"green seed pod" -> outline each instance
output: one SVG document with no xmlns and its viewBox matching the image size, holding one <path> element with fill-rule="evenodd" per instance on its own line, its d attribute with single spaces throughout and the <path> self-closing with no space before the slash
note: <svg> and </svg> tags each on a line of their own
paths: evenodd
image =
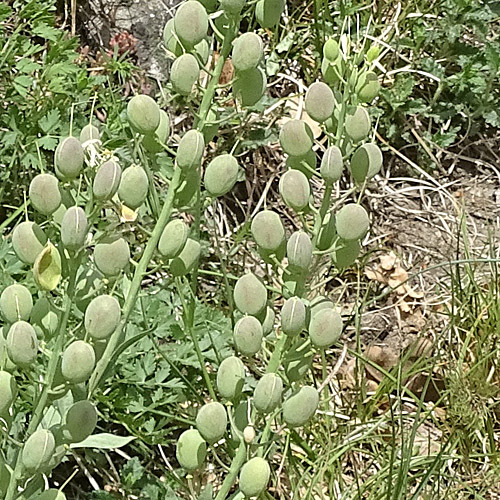
<svg viewBox="0 0 500 500">
<path fill-rule="evenodd" d="M 243 354 L 250 357 L 256 354 L 261 349 L 263 336 L 263 331 L 261 323 L 254 316 L 243 316 L 235 325 L 233 335 L 236 349 Z"/>
<path fill-rule="evenodd" d="M 42 251 L 47 240 L 47 238 L 42 230 L 36 223 L 29 221 L 25 221 L 15 227 L 12 237 L 13 248 L 18 258 L 25 263 L 32 265 L 35 261 L 37 257 Z"/>
<path fill-rule="evenodd" d="M 42 471 L 46 469 L 51 458 L 54 453 L 56 445 L 54 435 L 48 429 L 39 429 L 30 436 L 24 445 L 21 456 L 22 464 L 27 471 L 32 474 Z"/>
<path fill-rule="evenodd" d="M 261 281 L 252 273 L 248 273 L 238 279 L 234 288 L 233 294 L 236 307 L 244 314 L 248 314 L 253 316 L 257 316 L 263 311 L 267 304 L 267 290 Z"/>
<path fill-rule="evenodd" d="M 49 302 L 44 296 L 35 303 L 31 312 L 30 320 L 32 324 L 35 324 L 42 328 L 46 333 L 52 334 L 56 331 L 59 323 L 59 319 L 57 313 L 53 311 Z"/>
<path fill-rule="evenodd" d="M 319 403 L 319 393 L 313 386 L 304 386 L 299 391 L 284 402 L 283 407 L 283 418 L 289 427 L 300 427 L 304 425 L 312 418 L 316 411 Z"/>
<path fill-rule="evenodd" d="M 379 56 L 381 52 L 381 48 L 377 46 L 371 46 L 368 50 L 366 54 L 366 58 L 368 62 L 372 62 L 376 60 Z"/>
<path fill-rule="evenodd" d="M 305 99 L 305 108 L 310 117 L 314 120 L 320 123 L 324 122 L 332 116 L 336 103 L 333 92 L 327 84 L 322 82 L 315 82 L 308 89 Z"/>
<path fill-rule="evenodd" d="M 199 77 L 200 70 L 197 59 L 191 53 L 185 53 L 176 59 L 171 68 L 170 76 L 170 80 L 175 91 L 180 94 L 186 96 L 191 94 L 194 86 Z"/>
<path fill-rule="evenodd" d="M 383 157 L 380 149 L 375 143 L 366 143 L 359 147 L 353 155 L 351 159 L 350 166 L 351 173 L 354 179 L 359 183 L 364 182 L 365 179 L 370 179 L 376 175 L 380 170 L 383 163 Z"/>
<path fill-rule="evenodd" d="M 333 245 L 336 235 L 335 216 L 331 213 L 327 213 L 323 221 L 323 223 L 320 229 L 316 243 L 317 248 L 322 251 L 329 249 Z"/>
<path fill-rule="evenodd" d="M 289 265 L 300 270 L 307 270 L 309 267 L 312 260 L 312 243 L 310 238 L 304 231 L 296 231 L 291 236 L 287 244 L 287 256 Z"/>
<path fill-rule="evenodd" d="M 93 185 L 93 194 L 96 199 L 102 201 L 108 201 L 114 196 L 118 189 L 121 179 L 122 171 L 118 163 L 113 160 L 108 160 L 99 167 L 94 178 Z"/>
<path fill-rule="evenodd" d="M 233 43 L 232 58 L 233 67 L 237 71 L 246 71 L 257 67 L 263 56 L 263 49 L 264 45 L 260 36 L 252 32 L 247 32 L 238 37 Z"/>
<path fill-rule="evenodd" d="M 291 297 L 285 301 L 281 311 L 281 328 L 284 333 L 289 336 L 295 336 L 300 334 L 306 325 L 306 308 L 304 303 L 299 297 Z"/>
<path fill-rule="evenodd" d="M 35 500 L 66 500 L 66 496 L 63 492 L 53 488 L 50 489 L 45 491 L 41 494 L 37 496 Z M 63 446 L 64 455 L 66 451 Z"/>
<path fill-rule="evenodd" d="M 325 152 L 322 159 L 320 169 L 320 174 L 327 184 L 332 184 L 340 179 L 342 175 L 343 169 L 343 160 L 342 153 L 337 146 L 330 146 Z"/>
<path fill-rule="evenodd" d="M 227 415 L 224 406 L 218 402 L 211 402 L 202 406 L 198 412 L 196 419 L 196 427 L 201 435 L 208 443 L 212 444 L 218 442 L 225 434 L 227 427 Z"/>
<path fill-rule="evenodd" d="M 210 108 L 205 121 L 205 125 L 203 129 L 203 135 L 205 143 L 209 143 L 214 139 L 218 132 L 219 128 L 219 124 L 217 123 L 218 119 L 218 115 L 217 111 Z"/>
<path fill-rule="evenodd" d="M 74 137 L 67 137 L 61 140 L 55 152 L 54 158 L 56 173 L 59 177 L 65 180 L 71 180 L 77 178 L 83 168 L 84 156 L 84 152 L 80 141 Z"/>
<path fill-rule="evenodd" d="M 164 44 L 169 52 L 171 52 L 175 57 L 179 57 L 183 53 L 183 49 L 182 45 L 179 41 L 177 36 L 175 32 L 174 19 L 170 18 L 165 25 L 163 33 L 163 38 Z"/>
<path fill-rule="evenodd" d="M 259 0 L 256 5 L 255 10 L 255 16 L 258 23 L 262 28 L 266 29 L 271 28 L 275 26 L 279 23 L 280 19 L 285 7 L 285 0 Z"/>
<path fill-rule="evenodd" d="M 281 402 L 281 398 L 283 389 L 283 383 L 281 378 L 277 375 L 273 373 L 267 373 L 259 380 L 255 388 L 253 398 L 253 403 L 256 409 L 261 412 L 267 414 L 275 410 Z"/>
<path fill-rule="evenodd" d="M 7 343 L 6 337 L 8 332 L 7 331 L 7 327 L 0 327 L 0 361 L 3 361 L 4 364 L 3 367 L 4 370 L 10 373 L 14 372 L 17 366 L 13 363 L 8 354 Z"/>
<path fill-rule="evenodd" d="M 37 211 L 46 216 L 50 215 L 58 209 L 61 203 L 61 194 L 59 190 L 59 182 L 57 178 L 50 174 L 39 174 L 32 179 L 29 188 L 29 197 L 32 205 Z"/>
<path fill-rule="evenodd" d="M 210 57 L 211 49 L 209 42 L 205 39 L 198 44 L 194 47 L 193 56 L 194 54 L 201 68 L 206 66 Z"/>
<path fill-rule="evenodd" d="M 149 185 L 148 177 L 145 171 L 142 167 L 133 165 L 125 169 L 122 175 L 118 191 L 119 198 L 126 206 L 134 210 L 141 206 L 147 197 Z"/>
<path fill-rule="evenodd" d="M 240 441 L 240 436 L 239 434 L 243 433 L 245 428 L 250 425 L 249 418 L 251 412 L 251 408 L 248 399 L 245 400 L 235 405 L 233 416 L 231 420 L 231 428 L 234 439 L 236 436 L 236 442 L 239 443 Z"/>
<path fill-rule="evenodd" d="M 309 205 L 310 193 L 310 186 L 307 178 L 300 170 L 289 170 L 284 173 L 279 182 L 279 191 L 282 198 L 286 205 L 298 212 L 302 211 Z"/>
<path fill-rule="evenodd" d="M 233 82 L 233 92 L 236 98 L 243 107 L 251 107 L 258 103 L 266 91 L 267 85 L 267 77 L 263 70 L 259 68 L 254 68 L 246 71 L 238 72 L 234 81 Z"/>
<path fill-rule="evenodd" d="M 340 54 L 340 50 L 338 42 L 334 39 L 330 37 L 325 43 L 323 47 L 323 56 L 330 62 L 335 62 Z"/>
<path fill-rule="evenodd" d="M 332 346 L 339 338 L 342 332 L 343 323 L 340 314 L 333 309 L 323 309 L 312 316 L 309 326 L 309 336 L 313 344 L 318 347 L 324 349 Z"/>
<path fill-rule="evenodd" d="M 280 144 L 285 153 L 291 156 L 298 156 L 298 157 L 306 155 L 312 148 L 314 140 L 313 134 L 311 129 L 307 123 L 301 120 L 289 120 L 282 126 L 279 136 Z"/>
<path fill-rule="evenodd" d="M 345 121 L 345 130 L 348 136 L 355 142 L 359 142 L 367 137 L 369 134 L 371 126 L 371 122 L 370 117 L 366 109 L 360 106 L 358 106 L 354 112 L 347 115 Z"/>
<path fill-rule="evenodd" d="M 172 259 L 176 257 L 180 254 L 186 243 L 189 232 L 189 228 L 183 220 L 179 219 L 172 219 L 165 227 L 160 238 L 158 245 L 158 250 L 162 256 L 168 259 Z"/>
<path fill-rule="evenodd" d="M 378 95 L 380 88 L 380 84 L 377 76 L 373 71 L 369 71 L 362 74 L 357 83 L 356 88 L 356 93 L 358 94 L 358 98 L 360 102 L 369 103 Z"/>
<path fill-rule="evenodd" d="M 207 36 L 208 30 L 208 16 L 205 7 L 197 1 L 193 0 L 188 0 L 180 5 L 174 17 L 174 28 L 180 40 L 188 47 L 193 47 L 200 42 Z"/>
<path fill-rule="evenodd" d="M 77 443 L 83 441 L 93 433 L 97 424 L 97 412 L 94 404 L 87 400 L 82 400 L 73 404 L 66 413 L 64 430 L 64 434 L 70 442 Z"/>
<path fill-rule="evenodd" d="M 255 429 L 253 425 L 249 425 L 244 428 L 243 433 L 243 437 L 246 444 L 252 444 L 256 438 L 256 434 Z"/>
<path fill-rule="evenodd" d="M 69 382 L 73 384 L 78 384 L 84 382 L 89 379 L 95 367 L 95 353 L 93 347 L 89 344 L 81 340 L 78 340 L 71 343 L 63 352 L 61 370 L 63 377 Z"/>
<path fill-rule="evenodd" d="M 4 461 L 0 455 L 0 494 L 5 494 L 9 486 L 11 474 L 11 469 L 7 467 Z"/>
<path fill-rule="evenodd" d="M 89 224 L 84 210 L 80 207 L 71 207 L 66 211 L 61 224 L 61 240 L 65 248 L 71 251 L 76 251 L 83 247 L 89 230 Z"/>
<path fill-rule="evenodd" d="M 237 356 L 230 356 L 222 361 L 218 369 L 216 382 L 217 388 L 221 396 L 226 399 L 231 400 L 237 399 L 240 395 L 242 391 L 245 379 L 245 368 L 243 363 Z"/>
<path fill-rule="evenodd" d="M 86 332 L 93 338 L 98 340 L 107 339 L 115 331 L 119 324 L 121 317 L 121 310 L 120 305 L 117 299 L 109 295 L 103 294 L 92 299 L 85 311 L 84 323 Z"/>
<path fill-rule="evenodd" d="M 197 429 L 191 429 L 183 432 L 180 436 L 177 442 L 176 456 L 179 463 L 185 470 L 192 471 L 198 469 L 202 466 L 205 460 L 207 450 L 206 443 Z"/>
<path fill-rule="evenodd" d="M 170 271 L 172 275 L 177 277 L 185 275 L 193 271 L 199 260 L 201 253 L 201 246 L 199 242 L 193 239 L 188 238 L 179 255 L 170 262 Z"/>
<path fill-rule="evenodd" d="M 8 332 L 6 340 L 6 345 L 7 353 L 11 361 L 18 366 L 25 367 L 30 365 L 36 358 L 38 350 L 38 340 L 34 328 L 28 323 L 24 321 L 18 321 L 13 323 Z"/>
<path fill-rule="evenodd" d="M 5 371 L 0 371 L 0 416 L 5 416 L 8 412 L 16 397 L 17 393 L 17 384 L 15 378 L 9 373 Z"/>
<path fill-rule="evenodd" d="M 240 472 L 239 481 L 239 487 L 242 493 L 247 497 L 258 497 L 267 487 L 270 477 L 270 468 L 268 462 L 264 459 L 260 457 L 254 457 L 244 464 Z"/>
<path fill-rule="evenodd" d="M 266 313 L 263 319 L 262 323 L 263 335 L 266 336 L 270 334 L 274 331 L 275 315 L 274 311 L 271 307 L 267 306 L 265 312 Z"/>
<path fill-rule="evenodd" d="M 276 251 L 273 252 L 265 250 L 260 247 L 257 247 L 257 251 L 264 262 L 269 264 L 274 265 L 275 262 L 274 257 L 281 262 L 284 258 L 286 254 L 286 239 L 284 239 L 281 244 Z"/>
<path fill-rule="evenodd" d="M 220 6 L 227 16 L 234 17 L 239 15 L 245 4 L 246 0 L 220 0 Z"/>
<path fill-rule="evenodd" d="M 296 382 L 302 379 L 311 368 L 314 352 L 310 347 L 309 342 L 304 339 L 297 344 L 294 345 L 293 349 L 287 352 L 283 361 L 286 376 L 289 382 Z"/>
<path fill-rule="evenodd" d="M 161 145 L 166 143 L 169 135 L 170 135 L 170 120 L 168 114 L 164 110 L 160 110 L 160 121 L 158 127 L 152 135 L 145 135 L 143 139 L 142 143 L 145 149 L 149 152 L 154 154 L 163 152 L 165 148 Z"/>
<path fill-rule="evenodd" d="M 224 154 L 216 157 L 210 162 L 205 171 L 204 178 L 204 185 L 209 194 L 216 197 L 225 195 L 232 189 L 238 178 L 239 166 L 236 158 L 229 154 Z"/>
<path fill-rule="evenodd" d="M 337 214 L 336 219 L 336 230 L 339 237 L 345 240 L 358 240 L 363 238 L 366 234 L 369 228 L 369 219 L 368 214 L 364 208 L 359 205 L 353 203 L 344 206 Z"/>
<path fill-rule="evenodd" d="M 130 259 L 130 251 L 128 242 L 122 238 L 120 238 L 110 243 L 100 243 L 95 246 L 94 253 L 94 262 L 100 272 L 106 276 L 116 276 L 124 270 L 128 264 Z"/>
<path fill-rule="evenodd" d="M 323 310 L 330 309 L 334 309 L 334 305 L 332 301 L 326 297 L 322 296 L 316 296 L 311 302 L 309 306 L 308 315 L 309 319 L 308 323 L 310 326 L 310 322 L 313 316 Z"/>
<path fill-rule="evenodd" d="M 316 169 L 317 157 L 315 152 L 311 149 L 305 156 L 298 157 L 292 156 L 288 156 L 286 160 L 286 166 L 290 169 L 299 170 L 310 180 L 313 176 Z"/>
<path fill-rule="evenodd" d="M 62 263 L 60 254 L 56 247 L 49 242 L 37 257 L 33 265 L 33 273 L 36 283 L 42 290 L 51 291 L 55 289 L 59 283 L 62 275 Z"/>
<path fill-rule="evenodd" d="M 204 138 L 202 134 L 196 130 L 190 130 L 185 133 L 179 143 L 177 151 L 176 160 L 177 166 L 184 170 L 191 170 L 200 166 L 203 157 L 205 145 Z"/>
<path fill-rule="evenodd" d="M 322 61 L 321 70 L 324 79 L 327 84 L 331 85 L 335 85 L 340 79 L 344 72 L 345 64 L 342 57 L 338 57 L 334 62 L 329 61 L 325 56 Z"/>
<path fill-rule="evenodd" d="M 140 94 L 132 97 L 127 106 L 127 118 L 132 128 L 137 132 L 141 134 L 151 134 L 155 132 L 160 122 L 160 108 L 153 98 L 147 95 Z"/>
<path fill-rule="evenodd" d="M 262 249 L 271 252 L 275 252 L 282 244 L 285 239 L 285 230 L 280 217 L 277 213 L 270 210 L 263 210 L 256 215 L 252 221 L 251 226 L 251 231 L 255 241 Z"/>
<path fill-rule="evenodd" d="M 349 241 L 339 239 L 337 243 L 338 247 L 331 255 L 332 259 L 332 263 L 339 269 L 343 269 L 351 266 L 355 262 L 359 255 L 361 250 L 361 245 L 359 240 L 347 240 Z"/>
<path fill-rule="evenodd" d="M 30 317 L 33 306 L 33 301 L 32 296 L 28 289 L 24 286 L 16 283 L 9 286 L 4 289 L 0 297 L 0 309 L 5 319 L 9 324 L 21 320 L 27 321 Z"/>
<path fill-rule="evenodd" d="M 91 124 L 86 124 L 82 129 L 80 133 L 79 139 L 82 144 L 92 141 L 99 141 L 100 139 L 100 134 L 99 129 L 95 126 Z"/>
<path fill-rule="evenodd" d="M 193 170 L 184 172 L 182 173 L 180 186 L 176 191 L 175 195 L 174 204 L 175 207 L 180 209 L 184 207 L 190 207 L 194 197 L 197 192 L 198 188 L 201 182 L 201 176 L 198 168 Z"/>
</svg>

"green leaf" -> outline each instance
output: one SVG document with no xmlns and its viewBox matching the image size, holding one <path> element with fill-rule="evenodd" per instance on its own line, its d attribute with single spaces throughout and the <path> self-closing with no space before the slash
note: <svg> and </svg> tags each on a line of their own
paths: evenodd
<svg viewBox="0 0 500 500">
<path fill-rule="evenodd" d="M 33 32 L 34 34 L 43 38 L 47 40 L 53 41 L 57 41 L 60 35 L 60 31 L 59 30 L 48 25 L 44 23 L 41 23 L 33 28 Z"/>
<path fill-rule="evenodd" d="M 133 436 L 116 436 L 112 434 L 106 433 L 101 433 L 90 436 L 82 442 L 78 443 L 73 443 L 69 446 L 72 448 L 85 448 L 108 449 L 115 449 L 120 448 L 126 445 L 136 438 Z"/>
<path fill-rule="evenodd" d="M 58 125 L 60 121 L 60 113 L 57 108 L 51 110 L 43 117 L 38 121 L 39 125 L 44 132 L 48 133 L 54 129 Z"/>
</svg>

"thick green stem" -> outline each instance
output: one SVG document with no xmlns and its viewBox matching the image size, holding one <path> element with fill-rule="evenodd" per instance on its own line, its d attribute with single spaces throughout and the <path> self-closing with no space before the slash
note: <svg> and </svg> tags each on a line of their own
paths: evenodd
<svg viewBox="0 0 500 500">
<path fill-rule="evenodd" d="M 115 351 L 122 338 L 122 334 L 132 312 L 135 306 L 136 300 L 141 287 L 143 277 L 146 273 L 150 261 L 153 256 L 162 233 L 171 216 L 175 194 L 180 182 L 181 174 L 180 169 L 176 168 L 171 183 L 170 183 L 166 200 L 154 229 L 137 266 L 122 310 L 122 318 L 117 328 L 110 338 L 103 355 L 97 364 L 96 368 L 89 382 L 89 395 L 93 393 L 102 380 Z"/>
<path fill-rule="evenodd" d="M 243 465 L 246 459 L 247 452 L 245 443 L 242 440 L 238 449 L 234 457 L 229 471 L 226 476 L 222 485 L 215 498 L 215 500 L 225 500 L 231 489 L 235 481 L 240 469 Z"/>
<path fill-rule="evenodd" d="M 43 417 L 43 412 L 47 404 L 49 392 L 53 384 L 58 363 L 63 348 L 68 319 L 70 314 L 75 292 L 76 284 L 76 276 L 79 265 L 80 259 L 78 258 L 73 261 L 69 258 L 69 279 L 66 294 L 64 294 L 63 314 L 58 329 L 56 343 L 50 357 L 43 389 L 37 402 L 27 429 L 26 438 L 36 431 Z M 22 469 L 20 450 L 17 450 L 14 469 L 10 479 L 9 485 L 6 494 L 5 500 L 14 500 Z"/>
</svg>

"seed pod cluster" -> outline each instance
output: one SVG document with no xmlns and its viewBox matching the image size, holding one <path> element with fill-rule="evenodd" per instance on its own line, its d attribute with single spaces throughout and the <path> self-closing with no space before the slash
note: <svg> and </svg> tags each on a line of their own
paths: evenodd
<svg viewBox="0 0 500 500">
<path fill-rule="evenodd" d="M 264 46 L 262 38 L 257 34 L 252 32 L 248 32 L 241 35 L 233 42 L 232 55 L 232 64 L 235 71 L 235 76 L 233 82 L 233 92 L 236 98 L 243 107 L 248 107 L 253 106 L 261 99 L 265 92 L 267 85 L 267 79 L 266 74 L 261 64 L 264 52 Z M 234 5 L 234 9 L 229 7 L 228 1 L 228 9 L 234 14 L 238 9 L 239 5 Z"/>
</svg>

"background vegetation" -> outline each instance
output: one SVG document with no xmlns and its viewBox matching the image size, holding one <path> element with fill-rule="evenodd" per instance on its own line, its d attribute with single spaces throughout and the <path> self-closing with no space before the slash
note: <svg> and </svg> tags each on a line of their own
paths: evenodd
<svg viewBox="0 0 500 500">
<path fill-rule="evenodd" d="M 329 357 L 331 405 L 319 413 L 309 430 L 309 445 L 296 435 L 295 460 L 279 472 L 280 481 L 266 498 L 435 499 L 493 498 L 499 493 L 499 347 L 498 238 L 496 221 L 485 217 L 479 231 L 463 192 L 482 181 L 484 171 L 497 174 L 500 85 L 499 1 L 451 0 L 385 2 L 316 0 L 309 2 L 289 2 L 287 22 L 268 35 L 270 50 L 265 63 L 271 82 L 268 95 L 255 110 L 274 109 L 270 114 L 234 116 L 231 106 L 219 110 L 224 126 L 217 137 L 217 150 L 239 138 L 237 152 L 248 151 L 242 159 L 248 179 L 220 204 L 213 226 L 201 228 L 205 258 L 194 332 L 205 358 L 216 365 L 230 350 L 231 326 L 219 273 L 223 264 L 236 276 L 247 264 L 248 252 L 242 241 L 249 231 L 249 216 L 267 183 L 275 190 L 271 175 L 282 166 L 282 159 L 275 149 L 279 120 L 297 108 L 297 93 L 319 77 L 318 54 L 326 38 L 368 27 L 369 37 L 381 47 L 382 92 L 376 104 L 377 136 L 383 142 L 387 177 L 410 178 L 410 186 L 395 185 L 395 190 L 427 189 L 427 182 L 446 197 L 451 192 L 456 204 L 446 206 L 452 221 L 447 227 L 453 251 L 429 263 L 388 239 L 377 222 L 365 255 L 354 269 L 329 278 L 329 289 L 359 303 L 344 351 L 334 349 Z M 89 56 L 81 51 L 84 41 L 69 34 L 65 9 L 54 0 L 14 0 L 0 4 L 0 204 L 4 236 L 0 250 L 0 270 L 3 284 L 23 277 L 11 250 L 10 231 L 24 211 L 25 193 L 19 188 L 51 163 L 59 137 L 68 134 L 70 121 L 78 131 L 93 113 L 100 121 L 104 145 L 126 160 L 135 155 L 129 132 L 123 127 L 126 95 L 142 86 L 146 78 L 131 54 L 109 51 Z M 117 369 L 98 398 L 100 432 L 135 438 L 116 451 L 78 449 L 55 470 L 55 485 L 76 474 L 66 490 L 69 498 L 136 498 L 159 499 L 195 498 L 193 492 L 220 481 L 222 466 L 187 481 L 175 460 L 175 439 L 194 422 L 195 409 L 203 400 L 205 388 L 192 341 L 184 335 L 179 319 L 180 299 L 158 272 L 145 283 L 149 291 L 141 298 L 128 335 L 142 338 L 118 360 Z M 372 339 L 358 319 L 366 313 L 382 316 L 390 308 L 400 316 L 390 316 L 385 335 Z M 405 219 L 404 229 L 411 233 L 426 204 L 408 207 L 397 197 L 391 209 Z M 157 91 L 162 108 L 169 109 L 179 135 L 183 128 L 183 110 L 170 100 L 160 81 Z M 403 308 L 396 287 L 404 284 L 408 283 L 426 297 L 406 295 L 409 309 Z M 168 173 L 172 162 L 167 155 L 159 159 L 158 171 Z M 376 358 L 366 349 L 377 340 L 384 352 Z M 433 248 L 432 236 L 421 241 L 419 251 Z M 418 319 L 418 324 L 404 340 L 406 325 Z M 383 257 L 391 256 L 393 266 L 385 269 Z M 483 181 L 498 190 L 498 179 Z M 375 200 L 390 191 L 375 190 Z M 321 378 L 321 362 L 317 359 L 316 374 Z M 257 192 L 248 185 L 259 178 Z M 374 219 L 382 218 L 374 202 Z M 284 210 L 275 196 L 275 210 Z M 426 355 L 415 357 L 413 352 L 420 349 Z M 492 196 L 489 190 L 478 195 Z"/>
</svg>

